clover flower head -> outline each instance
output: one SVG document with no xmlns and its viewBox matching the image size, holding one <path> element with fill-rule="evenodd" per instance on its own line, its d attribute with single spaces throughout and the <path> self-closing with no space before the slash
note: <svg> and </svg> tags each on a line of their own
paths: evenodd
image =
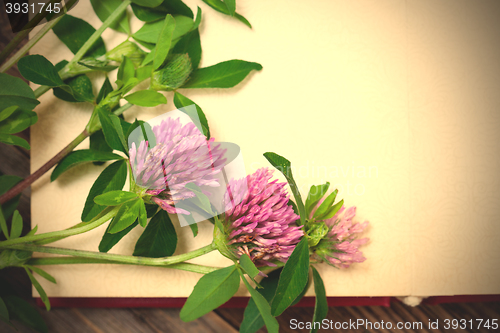
<svg viewBox="0 0 500 333">
<path fill-rule="evenodd" d="M 338 212 L 331 218 L 323 221 L 329 229 L 328 233 L 320 242 L 315 252 L 324 258 L 332 265 L 338 268 L 346 268 L 355 263 L 359 263 L 366 260 L 359 248 L 362 245 L 368 242 L 369 238 L 357 238 L 359 234 L 363 232 L 368 225 L 368 221 L 361 223 L 356 223 L 352 221 L 356 214 L 356 207 L 351 207 L 346 209 L 343 205 Z"/>
<path fill-rule="evenodd" d="M 193 183 L 202 189 L 208 187 L 215 187 L 220 186 L 217 177 L 225 163 L 224 150 L 217 144 L 213 142 L 213 137 L 209 140 L 200 132 L 194 123 L 182 124 L 179 118 L 166 118 L 158 125 L 151 128 L 155 138 L 155 145 L 149 148 L 149 140 L 142 140 L 138 145 L 131 143 L 129 152 L 132 171 L 136 185 L 148 195 L 151 195 L 151 200 L 169 213 L 174 214 L 184 214 L 189 215 L 190 213 L 184 209 L 174 206 L 182 200 L 194 197 L 195 193 L 186 187 L 188 183 Z"/>
<path fill-rule="evenodd" d="M 231 180 L 228 185 L 224 200 L 225 204 L 225 210 L 223 221 L 226 234 L 228 247 L 237 258 L 246 253 L 257 266 L 276 266 L 276 261 L 286 262 L 303 235 L 302 227 L 296 226 L 295 221 L 300 218 L 289 204 L 289 196 L 284 188 L 287 183 L 278 183 L 276 179 L 270 182 L 273 171 L 267 168 L 261 168 L 254 173 L 238 180 Z"/>
</svg>

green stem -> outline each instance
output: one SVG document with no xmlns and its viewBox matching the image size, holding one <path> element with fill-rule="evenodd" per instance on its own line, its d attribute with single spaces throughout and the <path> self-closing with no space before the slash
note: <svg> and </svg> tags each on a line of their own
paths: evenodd
<svg viewBox="0 0 500 333">
<path fill-rule="evenodd" d="M 138 265 L 134 263 L 125 263 L 108 260 L 100 259 L 95 259 L 76 257 L 47 257 L 45 258 L 34 258 L 30 259 L 27 263 L 29 265 L 45 265 L 78 264 L 121 264 Z M 214 271 L 220 268 L 188 263 L 178 263 L 165 266 L 165 268 L 169 268 L 193 272 L 203 274 L 207 274 Z M 162 267 L 157 265 L 145 265 L 149 266 Z"/>
<path fill-rule="evenodd" d="M 61 20 L 63 16 L 57 18 L 44 25 L 42 29 L 32 38 L 18 51 L 0 68 L 0 73 L 5 73 L 9 69 L 23 57 L 42 37 L 50 30 Z"/>
<path fill-rule="evenodd" d="M 109 207 L 102 212 L 95 218 L 92 221 L 78 224 L 78 225 L 71 228 L 59 231 L 44 233 L 36 235 L 27 236 L 14 239 L 10 239 L 5 241 L 0 242 L 0 248 L 5 248 L 7 247 L 21 245 L 25 243 L 41 241 L 53 238 L 56 240 L 79 234 L 84 233 L 91 230 L 96 228 L 103 224 L 115 216 L 118 211 L 119 207 Z"/>
<path fill-rule="evenodd" d="M 72 66 L 74 64 L 81 60 L 88 51 L 101 36 L 105 29 L 106 29 L 111 25 L 126 11 L 127 7 L 131 4 L 131 0 L 124 0 L 121 5 L 117 7 L 115 11 L 104 21 L 100 28 L 95 31 L 79 50 L 74 56 L 72 60 L 63 68 L 59 72 L 63 80 L 67 79 L 71 77 L 75 76 L 75 74 L 69 74 L 68 71 Z M 38 98 L 49 90 L 51 89 L 51 87 L 45 86 L 41 86 L 35 90 L 35 97 Z"/>
<path fill-rule="evenodd" d="M 111 25 L 126 11 L 127 7 L 131 4 L 131 0 L 124 0 L 103 23 L 99 29 L 94 32 L 92 36 L 88 39 L 75 55 L 71 61 L 66 65 L 69 67 L 73 64 L 81 60 L 81 59 L 94 44 L 101 36 L 105 29 Z"/>
<path fill-rule="evenodd" d="M 3 63 L 13 51 L 21 42 L 23 40 L 28 36 L 32 29 L 40 23 L 50 12 L 44 10 L 44 11 L 38 14 L 30 21 L 26 25 L 21 31 L 17 33 L 15 37 L 9 43 L 0 53 L 0 63 Z M 55 0 L 50 0 L 50 4 L 58 3 L 61 1 Z"/>
<path fill-rule="evenodd" d="M 12 249 L 35 252 L 66 255 L 83 258 L 106 260 L 117 263 L 155 266 L 164 266 L 181 263 L 187 260 L 193 259 L 208 253 L 216 249 L 213 243 L 206 246 L 190 252 L 174 256 L 159 258 L 153 258 L 106 253 L 52 247 L 40 246 L 32 244 L 11 244 L 7 245 L 1 244 L 1 247 Z"/>
</svg>

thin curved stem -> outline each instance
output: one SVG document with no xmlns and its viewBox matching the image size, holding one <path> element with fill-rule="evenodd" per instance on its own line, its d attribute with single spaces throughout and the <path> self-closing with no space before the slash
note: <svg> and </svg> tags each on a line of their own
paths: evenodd
<svg viewBox="0 0 500 333">
<path fill-rule="evenodd" d="M 35 252 L 57 254 L 67 255 L 84 258 L 93 259 L 99 259 L 110 260 L 118 263 L 155 266 L 165 266 L 175 264 L 201 256 L 215 250 L 215 247 L 211 244 L 196 250 L 183 254 L 162 258 L 158 258 L 138 257 L 116 254 L 105 253 L 61 248 L 40 246 L 29 244 L 16 245 L 8 246 L 8 248 Z"/>
<path fill-rule="evenodd" d="M 211 244 L 190 252 L 178 255 L 161 258 L 154 258 L 123 255 L 117 254 L 96 252 L 62 248 L 42 246 L 31 244 L 11 244 L 7 245 L 1 244 L 1 247 L 12 249 L 35 252 L 55 254 L 66 255 L 83 258 L 105 260 L 112 261 L 117 263 L 141 265 L 156 266 L 166 266 L 181 263 L 187 260 L 193 259 L 213 251 L 217 248 L 215 246 L 212 242 Z"/>
<path fill-rule="evenodd" d="M 89 222 L 85 223 L 81 223 L 74 227 L 67 229 L 59 231 L 44 233 L 36 235 L 27 236 L 14 239 L 10 239 L 5 241 L 0 242 L 0 248 L 9 248 L 12 246 L 22 245 L 26 243 L 41 241 L 48 239 L 54 238 L 55 240 L 65 238 L 70 236 L 77 235 L 89 231 L 98 227 L 106 222 L 116 215 L 117 211 L 118 213 L 119 206 L 115 207 L 109 207 L 99 214 L 96 218 Z"/>
<path fill-rule="evenodd" d="M 139 265 L 134 263 L 125 263 L 108 260 L 100 259 L 95 259 L 76 257 L 53 257 L 49 258 L 48 257 L 44 258 L 34 258 L 30 259 L 27 263 L 29 265 L 55 265 L 78 264 L 118 264 Z M 175 264 L 171 264 L 167 266 L 151 265 L 144 265 L 147 266 L 162 267 L 181 270 L 203 274 L 207 274 L 214 271 L 219 269 L 218 267 L 214 267 L 195 264 L 189 263 L 179 263 Z"/>
</svg>

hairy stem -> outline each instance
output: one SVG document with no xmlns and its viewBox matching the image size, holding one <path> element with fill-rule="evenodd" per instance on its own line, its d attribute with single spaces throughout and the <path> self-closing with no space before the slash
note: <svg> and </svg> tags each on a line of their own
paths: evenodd
<svg viewBox="0 0 500 333">
<path fill-rule="evenodd" d="M 118 262 L 110 260 L 98 259 L 85 258 L 77 257 L 52 257 L 48 258 L 34 258 L 29 260 L 26 264 L 33 265 L 45 265 L 78 264 L 119 264 L 140 265 L 136 263 L 126 263 Z M 162 267 L 181 270 L 193 272 L 203 274 L 207 274 L 216 270 L 220 268 L 188 263 L 179 263 L 175 264 L 171 264 L 167 266 L 159 265 L 154 265 L 142 264 L 142 265 L 149 266 Z"/>
<path fill-rule="evenodd" d="M 203 255 L 215 250 L 216 249 L 213 243 L 206 246 L 190 252 L 174 256 L 159 258 L 153 258 L 106 253 L 79 250 L 62 248 L 41 246 L 32 244 L 13 244 L 5 245 L 0 243 L 0 246 L 12 249 L 44 253 L 67 255 L 81 258 L 96 259 L 112 261 L 116 263 L 155 266 L 165 266 L 173 264 L 177 264 Z"/>
<path fill-rule="evenodd" d="M 99 29 L 95 31 L 89 39 L 85 43 L 75 55 L 71 61 L 66 66 L 70 66 L 75 63 L 76 63 L 80 60 L 99 38 L 102 34 L 106 28 L 107 28 L 111 25 L 126 11 L 127 7 L 131 4 L 131 0 L 124 0 L 114 11 L 103 23 Z"/>
<path fill-rule="evenodd" d="M 74 227 L 67 229 L 59 231 L 44 233 L 36 235 L 27 236 L 14 239 L 10 239 L 5 241 L 0 242 L 0 248 L 6 248 L 12 246 L 25 245 L 25 243 L 30 243 L 50 239 L 54 239 L 54 241 L 60 239 L 90 231 L 91 230 L 96 228 L 103 224 L 115 216 L 118 211 L 119 207 L 108 207 L 95 218 L 91 222 L 81 223 Z"/>
</svg>

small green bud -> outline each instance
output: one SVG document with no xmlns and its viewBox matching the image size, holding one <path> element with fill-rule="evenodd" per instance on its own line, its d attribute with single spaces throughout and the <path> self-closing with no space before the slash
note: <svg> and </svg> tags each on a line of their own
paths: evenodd
<svg viewBox="0 0 500 333">
<path fill-rule="evenodd" d="M 127 40 L 120 44 L 110 51 L 106 53 L 106 59 L 121 62 L 124 56 L 128 57 L 134 64 L 135 67 L 137 67 L 141 64 L 145 57 L 145 52 L 136 44 Z"/>
<path fill-rule="evenodd" d="M 191 61 L 188 54 L 175 54 L 168 60 L 166 65 L 162 68 L 154 72 L 151 81 L 151 88 L 156 90 L 171 91 L 176 89 L 180 87 L 185 83 L 192 71 Z"/>
<path fill-rule="evenodd" d="M 0 252 L 0 269 L 2 269 L 6 267 L 16 266 L 20 266 L 24 264 L 31 258 L 32 254 L 33 253 L 28 251 L 16 250 L 6 249 Z"/>
<path fill-rule="evenodd" d="M 309 246 L 312 247 L 316 246 L 328 233 L 329 231 L 329 227 L 323 222 L 314 222 L 309 224 L 309 227 L 307 232 L 308 242 Z"/>
</svg>

